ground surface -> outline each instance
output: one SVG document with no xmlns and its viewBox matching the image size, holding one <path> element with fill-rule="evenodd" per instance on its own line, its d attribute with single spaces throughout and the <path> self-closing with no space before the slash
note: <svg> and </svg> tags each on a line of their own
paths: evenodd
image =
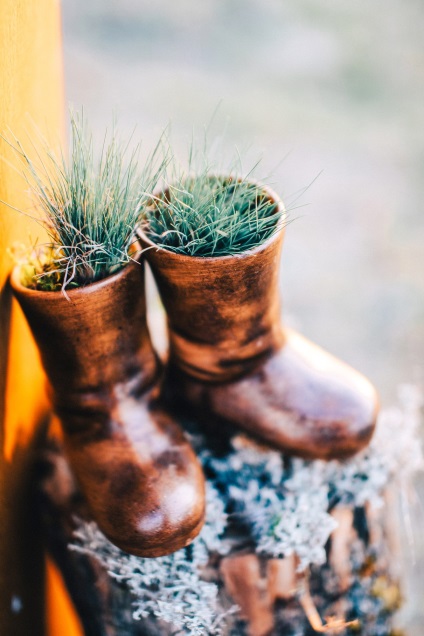
<svg viewBox="0 0 424 636">
<path fill-rule="evenodd" d="M 424 10 L 420 0 L 376 0 L 372 3 L 330 2 L 323 0 L 190 0 L 113 0 L 63 0 L 65 59 L 68 99 L 77 107 L 83 104 L 93 127 L 101 133 L 115 107 L 122 127 L 129 132 L 135 124 L 147 147 L 154 143 L 163 127 L 172 120 L 176 147 L 183 156 L 194 124 L 200 128 L 208 122 L 219 100 L 223 100 L 215 129 L 227 120 L 227 149 L 236 144 L 246 154 L 246 168 L 262 153 L 264 157 L 257 176 L 273 173 L 270 181 L 290 206 L 298 191 L 320 176 L 296 204 L 309 204 L 292 212 L 293 223 L 288 228 L 282 266 L 282 287 L 287 318 L 307 335 L 367 374 L 376 384 L 386 406 L 394 402 L 396 386 L 402 381 L 424 381 L 424 116 L 423 110 L 424 88 Z M 411 635 L 421 636 L 424 614 L 418 603 L 423 594 L 422 542 L 415 531 L 418 565 L 411 569 L 412 589 L 407 618 Z M 415 512 L 417 529 L 423 517 Z"/>
</svg>

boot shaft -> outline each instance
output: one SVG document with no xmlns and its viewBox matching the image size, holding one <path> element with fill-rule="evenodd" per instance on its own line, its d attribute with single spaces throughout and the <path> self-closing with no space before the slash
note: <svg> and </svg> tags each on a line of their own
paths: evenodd
<svg viewBox="0 0 424 636">
<path fill-rule="evenodd" d="M 283 336 L 280 324 L 280 306 L 278 286 L 279 265 L 284 235 L 284 229 L 282 221 L 274 235 L 261 246 L 234 256 L 208 257 L 195 257 L 178 254 L 165 249 L 154 249 L 154 244 L 141 232 L 141 241 L 144 248 L 148 248 L 145 253 L 154 274 L 168 317 L 171 361 L 191 375 L 205 380 L 222 381 L 236 377 L 255 365 L 281 344 Z M 270 191 L 270 196 L 280 205 L 278 199 Z"/>
<path fill-rule="evenodd" d="M 33 291 L 22 286 L 19 281 L 19 271 L 15 270 L 12 275 L 12 286 L 29 324 L 40 351 L 43 364 L 53 390 L 54 402 L 71 401 L 79 394 L 99 393 L 103 390 L 108 394 L 112 385 L 121 385 L 134 379 L 138 389 L 151 384 L 157 373 L 157 360 L 153 350 L 147 328 L 144 289 L 144 263 L 131 262 L 118 273 L 100 281 L 68 292 L 69 300 L 60 292 Z"/>
</svg>

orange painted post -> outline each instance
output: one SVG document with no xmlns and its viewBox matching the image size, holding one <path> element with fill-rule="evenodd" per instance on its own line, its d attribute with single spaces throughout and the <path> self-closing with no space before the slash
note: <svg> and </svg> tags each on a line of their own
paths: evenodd
<svg viewBox="0 0 424 636">
<path fill-rule="evenodd" d="M 0 634 L 7 636 L 46 636 L 46 625 L 50 626 L 50 636 L 75 636 L 81 632 L 71 613 L 69 602 L 50 569 L 48 597 L 49 617 L 45 618 L 44 558 L 29 495 L 31 483 L 29 471 L 31 446 L 37 425 L 47 408 L 44 386 L 44 379 L 36 349 L 24 320 L 11 298 L 6 279 L 11 265 L 5 249 L 15 241 L 27 242 L 29 236 L 42 238 L 38 225 L 0 203 Z M 34 123 L 53 146 L 64 139 L 64 116 L 60 8 L 59 0 L 0 0 L 0 133 L 9 131 L 24 140 Z M 4 142 L 0 140 L 0 198 L 21 209 L 28 209 L 31 205 L 25 182 L 15 169 L 16 158 Z M 61 613 L 59 622 L 56 611 Z"/>
<path fill-rule="evenodd" d="M 58 569 L 49 559 L 46 565 L 46 578 L 47 596 L 46 600 L 47 628 L 47 632 L 49 636 L 83 636 L 83 630 L 80 622 L 71 604 L 67 593 L 65 589 L 62 577 Z"/>
</svg>

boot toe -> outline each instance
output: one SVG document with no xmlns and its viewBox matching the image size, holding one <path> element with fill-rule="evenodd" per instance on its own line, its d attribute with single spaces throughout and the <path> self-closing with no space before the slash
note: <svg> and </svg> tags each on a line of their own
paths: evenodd
<svg viewBox="0 0 424 636">
<path fill-rule="evenodd" d="M 370 442 L 375 426 L 379 406 L 377 394 L 373 386 L 364 376 L 315 345 L 295 332 L 288 331 L 285 344 L 253 372 L 233 382 L 205 388 L 199 394 L 201 399 L 226 421 L 239 425 L 255 436 L 283 452 L 311 459 L 344 459 L 360 451 Z M 193 402 L 193 389 L 189 397 Z"/>
<path fill-rule="evenodd" d="M 311 433 L 315 442 L 312 454 L 316 457 L 324 459 L 342 459 L 350 457 L 364 449 L 369 444 L 375 428 L 379 405 L 377 394 L 371 384 L 364 379 L 368 386 L 366 391 L 355 391 L 346 387 L 345 391 L 338 395 L 331 408 L 327 410 L 323 408 L 322 416 L 312 421 Z"/>
<path fill-rule="evenodd" d="M 159 557 L 176 551 L 186 546 L 197 536 L 203 526 L 205 502 L 203 478 L 199 469 L 192 474 L 177 478 L 172 475 L 172 471 L 164 471 L 158 476 L 152 475 L 152 479 L 142 479 L 139 487 L 125 497 L 114 498 L 113 495 L 108 497 L 107 506 L 107 517 L 98 513 L 94 515 L 101 529 L 112 542 L 125 552 L 142 557 Z"/>
<path fill-rule="evenodd" d="M 142 557 L 156 557 L 171 553 L 188 545 L 199 533 L 204 522 L 205 504 L 205 487 L 203 471 L 192 449 L 186 440 L 179 435 L 177 442 L 170 439 L 166 449 L 153 455 L 148 448 L 144 453 L 131 453 L 127 444 L 109 440 L 101 444 L 89 444 L 83 449 L 67 444 L 67 454 L 93 518 L 110 541 L 125 552 Z"/>
<path fill-rule="evenodd" d="M 379 408 L 378 396 L 373 386 L 366 377 L 349 366 L 305 339 L 296 334 L 291 336 L 287 347 L 283 355 L 287 356 L 285 374 L 291 379 L 287 382 L 284 401 L 298 421 L 296 435 L 299 445 L 295 452 L 306 457 L 322 459 L 343 459 L 351 456 L 362 450 L 370 441 L 374 431 Z"/>
</svg>

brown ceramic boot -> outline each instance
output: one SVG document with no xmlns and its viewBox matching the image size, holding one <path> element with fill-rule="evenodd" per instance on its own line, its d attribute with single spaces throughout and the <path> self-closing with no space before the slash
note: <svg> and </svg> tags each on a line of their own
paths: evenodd
<svg viewBox="0 0 424 636">
<path fill-rule="evenodd" d="M 262 245 L 236 256 L 195 257 L 178 254 L 164 249 L 157 249 L 149 238 L 140 232 L 145 254 L 153 271 L 168 318 L 170 346 L 169 365 L 163 394 L 173 403 L 191 407 L 213 426 L 219 423 L 233 424 L 284 451 L 305 457 L 330 459 L 347 457 L 362 449 L 369 442 L 374 429 L 378 407 L 377 392 L 365 377 L 296 333 L 281 326 L 278 287 L 279 263 L 284 234 L 282 222 L 280 229 Z M 264 188 L 269 197 L 282 207 L 281 202 L 273 192 Z"/>
<path fill-rule="evenodd" d="M 53 407 L 62 424 L 66 452 L 94 518 L 103 532 L 112 542 L 125 551 L 139 556 L 156 557 L 179 549 L 188 544 L 200 531 L 204 515 L 204 480 L 202 470 L 192 449 L 178 425 L 157 403 L 158 382 L 161 372 L 159 361 L 152 347 L 146 323 L 143 263 L 131 262 L 118 273 L 103 280 L 68 292 L 69 300 L 60 292 L 35 291 L 21 286 L 18 268 L 12 273 L 12 287 L 25 314 L 40 350 L 44 367 L 51 385 Z"/>
</svg>

